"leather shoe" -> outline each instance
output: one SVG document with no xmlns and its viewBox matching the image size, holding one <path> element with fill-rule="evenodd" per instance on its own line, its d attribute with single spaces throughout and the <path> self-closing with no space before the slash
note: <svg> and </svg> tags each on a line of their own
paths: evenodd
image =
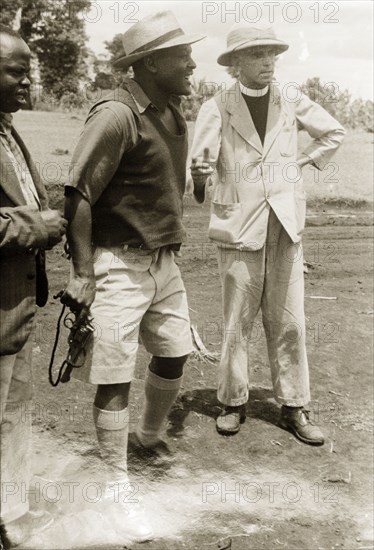
<svg viewBox="0 0 374 550">
<path fill-rule="evenodd" d="M 219 415 L 216 420 L 216 428 L 218 432 L 222 435 L 233 435 L 239 432 L 241 423 L 244 423 L 246 416 L 245 409 L 245 405 L 235 407 L 231 406 L 227 406 L 223 409 Z"/>
<path fill-rule="evenodd" d="M 324 437 L 319 427 L 312 422 L 309 417 L 309 411 L 308 411 L 302 407 L 292 407 L 282 406 L 279 424 L 281 427 L 291 432 L 301 441 L 307 444 L 314 445 L 324 445 Z"/>
</svg>

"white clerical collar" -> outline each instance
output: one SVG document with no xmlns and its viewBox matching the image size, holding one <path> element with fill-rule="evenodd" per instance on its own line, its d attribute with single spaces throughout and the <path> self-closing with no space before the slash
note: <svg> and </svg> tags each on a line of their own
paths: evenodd
<svg viewBox="0 0 374 550">
<path fill-rule="evenodd" d="M 240 91 L 245 95 L 252 97 L 261 97 L 267 94 L 269 88 L 268 84 L 265 88 L 261 89 L 253 89 L 246 87 L 239 81 Z"/>
</svg>

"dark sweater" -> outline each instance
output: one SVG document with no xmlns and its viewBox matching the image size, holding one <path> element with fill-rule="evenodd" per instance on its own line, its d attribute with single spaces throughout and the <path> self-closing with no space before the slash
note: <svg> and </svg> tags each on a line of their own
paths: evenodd
<svg viewBox="0 0 374 550">
<path fill-rule="evenodd" d="M 269 101 L 269 90 L 266 94 L 260 97 L 254 97 L 242 94 L 250 112 L 254 125 L 259 135 L 260 139 L 263 145 L 265 139 L 267 118 Z"/>
</svg>

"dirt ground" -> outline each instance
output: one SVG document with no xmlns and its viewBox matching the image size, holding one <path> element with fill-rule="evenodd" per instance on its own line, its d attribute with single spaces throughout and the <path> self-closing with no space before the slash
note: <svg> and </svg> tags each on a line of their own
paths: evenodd
<svg viewBox="0 0 374 550">
<path fill-rule="evenodd" d="M 140 545 L 126 541 L 123 519 L 116 510 L 104 507 L 98 498 L 101 469 L 91 417 L 92 402 L 95 389 L 74 379 L 53 389 L 49 384 L 47 372 L 60 305 L 53 297 L 67 282 L 69 266 L 60 247 L 49 253 L 50 297 L 48 305 L 38 313 L 34 345 L 35 399 L 32 411 L 35 437 L 34 493 L 32 497 L 36 504 L 49 510 L 55 517 L 54 527 L 24 547 L 38 549 L 78 548 L 170 550 L 323 549 L 370 549 L 373 544 L 373 498 L 372 485 L 373 447 L 372 328 L 373 324 L 372 269 L 372 214 L 366 210 L 332 210 L 326 205 L 309 213 L 304 239 L 305 258 L 307 263 L 305 302 L 312 396 L 311 415 L 325 433 L 326 445 L 315 448 L 300 443 L 291 434 L 277 427 L 279 408 L 272 395 L 265 341 L 260 316 L 249 345 L 252 359 L 250 396 L 247 406 L 247 419 L 235 437 L 221 437 L 215 431 L 215 419 L 220 409 L 215 393 L 217 364 L 201 362 L 196 356 L 189 359 L 181 393 L 169 416 L 164 437 L 168 450 L 159 455 L 143 454 L 130 441 L 129 468 L 133 486 L 129 488 L 129 501 L 140 501 L 155 532 L 156 540 Z M 220 285 L 214 246 L 206 238 L 208 207 L 197 205 L 187 197 L 185 217 L 189 238 L 179 263 L 188 292 L 191 317 L 207 349 L 219 353 L 222 338 Z M 133 432 L 142 407 L 147 354 L 141 346 L 130 406 Z M 56 360 L 56 369 L 63 357 L 61 349 Z M 66 330 L 60 338 L 63 343 L 67 335 Z"/>
</svg>

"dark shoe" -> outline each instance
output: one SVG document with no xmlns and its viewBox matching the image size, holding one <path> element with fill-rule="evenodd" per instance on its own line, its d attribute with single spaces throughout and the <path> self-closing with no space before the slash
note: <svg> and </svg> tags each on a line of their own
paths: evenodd
<svg viewBox="0 0 374 550">
<path fill-rule="evenodd" d="M 7 524 L 6 527 L 7 534 L 12 546 L 16 546 L 26 542 L 33 536 L 43 532 L 53 524 L 53 518 L 49 512 L 45 511 L 29 511 L 21 517 Z"/>
<path fill-rule="evenodd" d="M 157 439 L 151 446 L 145 446 L 136 432 L 129 434 L 129 442 L 128 451 L 137 455 L 146 457 L 159 456 L 171 456 L 171 452 L 166 442 L 161 439 Z"/>
<path fill-rule="evenodd" d="M 281 427 L 291 432 L 300 440 L 305 443 L 312 445 L 324 445 L 324 437 L 319 427 L 312 423 L 309 417 L 309 412 L 302 407 L 290 407 L 282 406 L 279 424 Z"/>
<path fill-rule="evenodd" d="M 216 428 L 218 432 L 223 435 L 232 435 L 238 433 L 240 429 L 240 424 L 244 422 L 246 417 L 245 408 L 245 404 L 237 407 L 227 406 L 224 408 L 216 420 Z"/>
</svg>

